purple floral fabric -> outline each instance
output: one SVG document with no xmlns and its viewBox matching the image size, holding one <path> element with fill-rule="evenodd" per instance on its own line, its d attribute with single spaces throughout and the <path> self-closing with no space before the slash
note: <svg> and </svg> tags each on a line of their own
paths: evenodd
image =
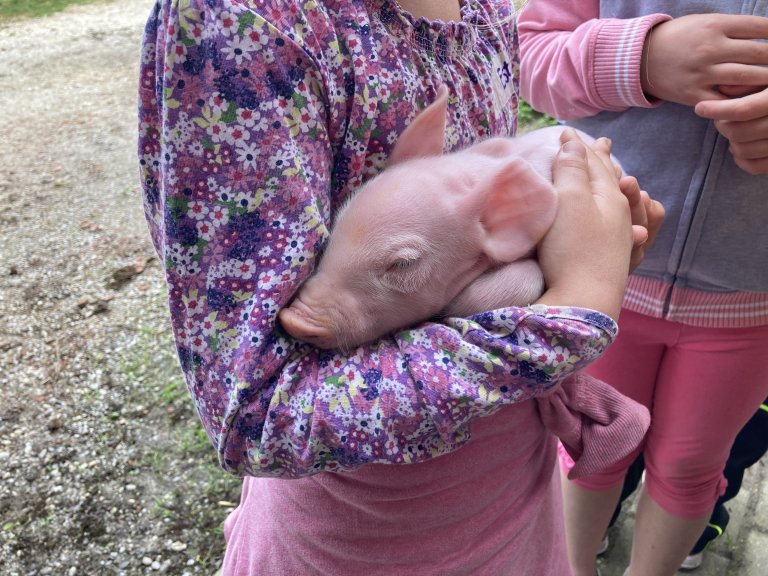
<svg viewBox="0 0 768 576">
<path fill-rule="evenodd" d="M 240 475 L 298 477 L 322 471 L 350 469 L 368 463 L 405 463 L 426 460 L 455 449 L 470 439 L 469 422 L 509 404 L 545 395 L 562 380 L 600 355 L 616 334 L 613 320 L 589 309 L 533 307 L 496 310 L 467 319 L 450 318 L 441 323 L 426 323 L 347 354 L 318 350 L 288 337 L 276 323 L 276 314 L 313 270 L 334 214 L 348 194 L 381 169 L 401 130 L 432 99 L 439 84 L 447 84 L 451 94 L 446 149 L 456 149 L 487 137 L 513 134 L 516 125 L 518 52 L 510 1 L 466 0 L 460 22 L 445 23 L 411 19 L 393 0 L 159 0 L 149 17 L 142 44 L 139 120 L 139 157 L 145 212 L 152 238 L 166 270 L 171 317 L 180 362 L 199 415 L 220 456 L 223 468 Z"/>
</svg>

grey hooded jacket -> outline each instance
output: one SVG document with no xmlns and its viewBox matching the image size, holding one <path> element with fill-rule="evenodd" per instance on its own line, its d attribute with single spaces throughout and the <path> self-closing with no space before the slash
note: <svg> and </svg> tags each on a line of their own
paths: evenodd
<svg viewBox="0 0 768 576">
<path fill-rule="evenodd" d="M 666 209 L 666 218 L 655 244 L 635 274 L 664 281 L 676 287 L 712 292 L 749 291 L 768 292 L 768 175 L 752 176 L 736 166 L 728 150 L 728 141 L 718 133 L 712 122 L 696 116 L 691 108 L 669 103 L 655 108 L 633 108 L 621 113 L 604 112 L 592 117 L 568 123 L 592 134 L 609 136 L 613 142 L 613 152 L 621 161 L 627 173 L 637 176 L 641 186 L 663 203 Z M 676 17 L 691 13 L 714 12 L 768 16 L 768 0 L 746 1 L 707 1 L 667 2 L 656 0 L 600 1 L 600 17 L 631 18 L 653 13 L 664 13 Z"/>
</svg>

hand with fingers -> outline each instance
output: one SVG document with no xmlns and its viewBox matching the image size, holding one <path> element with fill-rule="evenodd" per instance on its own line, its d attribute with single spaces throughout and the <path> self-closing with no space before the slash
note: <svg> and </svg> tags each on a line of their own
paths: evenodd
<svg viewBox="0 0 768 576">
<path fill-rule="evenodd" d="M 654 27 L 646 38 L 640 73 L 643 90 L 649 95 L 664 100 L 690 106 L 705 100 L 725 100 L 729 98 L 727 91 L 719 90 L 720 86 L 765 87 L 768 83 L 768 43 L 754 41 L 758 39 L 768 38 L 768 18 L 748 15 L 706 14 L 691 14 L 660 23 Z"/>
<path fill-rule="evenodd" d="M 624 176 L 619 182 L 620 189 L 629 202 L 630 212 L 632 221 L 633 245 L 629 269 L 631 273 L 644 259 L 645 251 L 651 247 L 664 220 L 665 210 L 660 202 L 651 198 L 645 190 L 641 190 L 637 178 L 630 176 Z"/>
<path fill-rule="evenodd" d="M 553 164 L 553 183 L 558 192 L 558 209 L 555 221 L 538 249 L 539 262 L 548 288 L 537 302 L 552 305 L 566 304 L 598 310 L 614 318 L 618 318 L 635 240 L 633 226 L 655 222 L 655 217 L 646 213 L 643 201 L 636 203 L 634 210 L 630 208 L 629 196 L 641 198 L 639 188 L 629 194 L 623 193 L 610 153 L 610 142 L 604 138 L 599 139 L 590 147 L 585 145 L 574 131 L 569 129 L 564 131 L 561 139 L 562 147 Z"/>
<path fill-rule="evenodd" d="M 727 100 L 708 99 L 695 104 L 695 112 L 700 116 L 714 120 L 715 127 L 730 143 L 730 150 L 736 164 L 745 171 L 753 175 L 768 174 L 768 85 L 756 89 L 750 86 L 721 86 L 720 91 L 733 97 Z M 765 61 L 768 65 L 768 56 Z"/>
</svg>

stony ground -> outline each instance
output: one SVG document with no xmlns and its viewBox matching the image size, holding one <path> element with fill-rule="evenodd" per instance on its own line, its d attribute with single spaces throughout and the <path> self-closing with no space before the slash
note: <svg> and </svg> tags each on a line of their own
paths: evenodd
<svg viewBox="0 0 768 576">
<path fill-rule="evenodd" d="M 174 354 L 165 309 L 162 275 L 147 236 L 140 204 L 135 156 L 135 93 L 139 38 L 152 0 L 124 0 L 75 8 L 48 18 L 0 24 L 0 102 L 3 148 L 0 160 L 0 507 L 0 575 L 212 574 L 224 550 L 220 524 L 239 496 L 239 482 L 221 473 L 184 390 Z"/>
</svg>

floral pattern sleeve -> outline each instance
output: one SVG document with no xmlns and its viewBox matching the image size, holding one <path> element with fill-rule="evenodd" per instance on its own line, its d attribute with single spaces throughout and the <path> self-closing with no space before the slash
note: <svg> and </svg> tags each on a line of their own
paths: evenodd
<svg viewBox="0 0 768 576">
<path fill-rule="evenodd" d="M 507 34 L 480 39 L 463 29 L 478 45 L 447 45 L 439 30 L 425 28 L 419 49 L 432 37 L 434 49 L 405 56 L 386 32 L 394 21 L 394 2 L 160 0 L 151 15 L 144 34 L 140 84 L 140 164 L 145 211 L 152 239 L 165 267 L 173 331 L 182 368 L 198 413 L 227 470 L 240 475 L 298 477 L 322 471 L 351 469 L 367 463 L 404 463 L 422 461 L 452 450 L 469 440 L 469 422 L 502 406 L 544 395 L 563 379 L 599 356 L 615 336 L 613 320 L 590 310 L 536 307 L 503 309 L 471 318 L 425 324 L 347 354 L 318 350 L 289 338 L 278 326 L 276 316 L 312 271 L 334 213 L 346 195 L 380 168 L 401 128 L 434 93 L 435 84 L 448 81 L 477 114 L 489 94 L 482 86 L 483 51 L 511 55 L 504 68 L 507 79 L 517 56 Z M 457 126 L 451 140 L 456 146 L 508 127 L 509 113 L 483 113 L 482 118 L 470 118 L 475 134 Z M 465 18 L 484 18 L 483 2 L 469 3 Z"/>
</svg>

